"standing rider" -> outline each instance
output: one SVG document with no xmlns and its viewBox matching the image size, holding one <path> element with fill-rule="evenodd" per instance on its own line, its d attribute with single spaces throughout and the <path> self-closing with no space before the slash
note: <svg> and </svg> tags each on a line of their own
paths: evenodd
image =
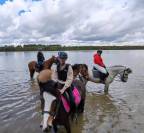
<svg viewBox="0 0 144 133">
<path fill-rule="evenodd" d="M 93 58 L 94 56 L 94 65 L 95 63 L 94 68 L 96 68 L 100 73 L 100 77 L 102 81 L 105 81 L 105 79 L 109 74 L 107 70 L 106 71 L 106 67 L 104 63 L 103 64 L 103 60 L 101 56 L 102 52 L 102 50 L 97 50 L 97 52 L 98 53 L 94 54 Z"/>
<path fill-rule="evenodd" d="M 42 52 L 42 49 L 39 49 L 37 55 L 37 62 L 39 71 L 41 71 L 43 68 L 44 60 L 45 60 L 44 56 Z"/>
</svg>

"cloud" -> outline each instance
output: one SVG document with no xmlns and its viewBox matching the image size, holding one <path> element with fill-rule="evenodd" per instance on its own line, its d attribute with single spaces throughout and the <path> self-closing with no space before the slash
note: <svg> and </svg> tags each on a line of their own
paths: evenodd
<svg viewBox="0 0 144 133">
<path fill-rule="evenodd" d="M 36 43 L 68 43 L 72 42 L 93 43 L 105 43 L 115 42 L 113 43 L 122 42 L 144 42 L 144 22 L 144 11 L 143 6 L 144 4 L 143 0 L 130 0 L 132 1 L 125 0 L 121 0 L 117 1 L 113 0 L 88 0 L 90 1 L 84 0 L 14 0 L 12 1 L 7 1 L 2 5 L 0 5 L 0 44 L 7 43 L 20 42 L 27 43 L 31 42 Z"/>
</svg>

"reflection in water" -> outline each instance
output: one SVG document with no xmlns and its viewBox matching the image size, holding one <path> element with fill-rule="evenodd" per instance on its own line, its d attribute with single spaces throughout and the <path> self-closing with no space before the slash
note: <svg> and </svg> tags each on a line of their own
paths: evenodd
<svg viewBox="0 0 144 133">
<path fill-rule="evenodd" d="M 84 130 L 83 128 L 84 133 L 91 132 L 106 132 L 111 131 L 112 127 L 117 120 L 118 118 L 114 120 L 113 118 L 117 115 L 118 111 L 117 107 L 114 105 L 114 101 L 111 99 L 113 98 L 108 95 L 102 94 L 96 94 L 88 93 L 87 96 L 85 112 L 84 114 L 85 118 L 84 117 L 85 121 Z"/>
<path fill-rule="evenodd" d="M 111 95 L 103 95 L 103 88 L 96 84 L 91 84 L 89 83 L 87 89 L 88 93 L 87 94 L 84 114 L 78 118 L 78 124 L 72 123 L 71 125 L 72 129 L 72 133 L 143 133 L 144 129 L 144 112 L 143 114 L 144 107 L 143 96 L 144 92 L 143 88 L 144 84 L 143 80 L 144 76 L 143 70 L 144 64 L 142 61 L 144 58 L 144 51 L 104 51 L 103 56 L 107 66 L 118 65 L 118 64 L 128 66 L 133 69 L 133 74 L 131 74 L 127 83 L 126 84 L 119 82 L 113 82 L 110 87 L 109 94 Z M 36 80 L 32 81 L 30 80 L 27 66 L 28 62 L 32 60 L 36 60 L 36 52 L 1 52 L 0 55 L 0 120 L 0 133 L 41 133 L 39 126 L 41 119 L 40 109 L 39 92 L 39 88 Z M 92 68 L 92 56 L 95 51 L 71 51 L 73 52 L 68 52 L 69 56 L 68 62 L 73 64 L 76 63 L 85 63 L 89 65 L 89 68 Z M 57 55 L 57 52 L 44 52 L 46 59 L 50 58 L 52 54 L 53 55 Z M 60 132 L 63 133 L 64 129 L 60 129 Z"/>
</svg>

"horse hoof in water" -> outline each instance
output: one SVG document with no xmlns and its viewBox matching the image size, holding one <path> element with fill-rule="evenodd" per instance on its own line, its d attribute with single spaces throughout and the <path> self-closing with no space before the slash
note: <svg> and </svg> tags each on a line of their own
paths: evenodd
<svg viewBox="0 0 144 133">
<path fill-rule="evenodd" d="M 42 131 L 44 132 L 48 132 L 50 130 L 47 128 Z"/>
<path fill-rule="evenodd" d="M 40 123 L 40 128 L 42 128 L 43 127 Z"/>
<path fill-rule="evenodd" d="M 51 130 L 52 128 L 52 126 L 48 125 L 47 128 L 43 129 L 42 128 L 43 132 L 47 132 Z M 41 124 L 41 126 L 42 126 L 42 125 Z"/>
</svg>

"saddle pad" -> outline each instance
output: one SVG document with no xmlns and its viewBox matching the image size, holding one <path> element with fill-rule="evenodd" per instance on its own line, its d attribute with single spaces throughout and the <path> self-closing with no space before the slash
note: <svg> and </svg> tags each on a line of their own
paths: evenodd
<svg viewBox="0 0 144 133">
<path fill-rule="evenodd" d="M 61 99 L 65 110 L 67 113 L 70 112 L 70 105 L 66 99 L 63 95 L 61 95 Z"/>
<path fill-rule="evenodd" d="M 80 105 L 79 104 L 81 100 L 81 96 L 77 88 L 75 86 L 72 92 L 73 92 L 74 101 L 76 105 Z"/>
</svg>

